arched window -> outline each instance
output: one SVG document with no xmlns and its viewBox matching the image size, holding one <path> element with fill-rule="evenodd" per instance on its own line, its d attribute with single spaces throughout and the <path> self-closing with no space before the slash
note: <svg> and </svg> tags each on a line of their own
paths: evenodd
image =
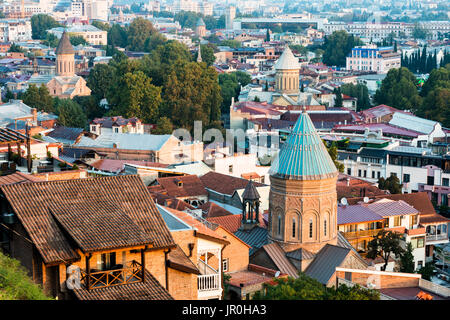
<svg viewBox="0 0 450 320">
<path fill-rule="evenodd" d="M 277 224 L 278 230 L 278 235 L 281 235 L 281 217 L 282 216 L 278 215 L 278 226 Z"/>
<path fill-rule="evenodd" d="M 313 221 L 314 220 L 310 219 L 309 226 L 309 237 L 312 238 L 313 236 Z"/>
<path fill-rule="evenodd" d="M 327 234 L 327 221 L 325 217 L 324 224 L 324 236 L 328 235 Z"/>
<path fill-rule="evenodd" d="M 296 234 L 296 220 L 294 217 L 292 220 L 292 237 L 295 238 Z"/>
</svg>

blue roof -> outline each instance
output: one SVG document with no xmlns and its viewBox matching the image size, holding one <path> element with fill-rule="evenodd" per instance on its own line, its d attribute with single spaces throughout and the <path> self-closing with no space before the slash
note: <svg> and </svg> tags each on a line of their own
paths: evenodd
<svg viewBox="0 0 450 320">
<path fill-rule="evenodd" d="M 251 255 L 255 252 L 260 248 L 268 243 L 267 235 L 268 233 L 267 229 L 257 226 L 249 230 L 239 230 L 234 233 L 234 235 L 247 244 L 251 247 L 249 251 L 249 255 Z"/>
<path fill-rule="evenodd" d="M 269 173 L 273 176 L 283 179 L 302 180 L 318 180 L 318 179 L 335 177 L 338 173 L 333 161 L 329 155 L 327 150 L 317 132 L 308 114 L 304 110 L 298 118 L 296 123 L 292 131 L 285 142 L 282 146 L 278 155 L 271 166 Z"/>
</svg>

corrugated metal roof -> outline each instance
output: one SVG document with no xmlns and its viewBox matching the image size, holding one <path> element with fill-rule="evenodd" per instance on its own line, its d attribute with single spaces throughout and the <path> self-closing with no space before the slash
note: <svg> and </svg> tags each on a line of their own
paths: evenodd
<svg viewBox="0 0 450 320">
<path fill-rule="evenodd" d="M 425 134 L 430 134 L 434 130 L 435 126 L 438 122 L 414 116 L 415 115 L 410 115 L 400 112 L 395 112 L 392 117 L 392 118 L 389 122 L 389 124 L 399 127 L 408 129 L 413 127 L 415 131 Z"/>
<path fill-rule="evenodd" d="M 298 271 L 287 258 L 284 250 L 280 247 L 278 243 L 271 243 L 263 246 L 262 249 L 267 253 L 270 258 L 281 272 L 287 274 L 292 277 L 297 278 L 298 276 Z"/>
<path fill-rule="evenodd" d="M 254 253 L 255 251 L 268 243 L 267 236 L 267 229 L 263 228 L 256 226 L 258 227 L 255 227 L 250 230 L 238 230 L 238 231 L 234 233 L 234 235 L 250 246 L 251 246 L 251 248 L 249 252 L 250 255 Z"/>
<path fill-rule="evenodd" d="M 114 143 L 118 149 L 135 150 L 152 150 L 156 151 L 161 149 L 164 144 L 169 140 L 172 135 L 161 135 L 141 134 L 125 133 L 127 134 L 117 133 L 112 133 L 108 132 L 100 135 L 95 139 L 90 138 L 86 136 L 82 136 L 79 142 L 75 146 L 81 147 L 104 148 L 113 148 Z"/>
<path fill-rule="evenodd" d="M 420 212 L 416 209 L 402 200 L 395 201 L 388 199 L 382 199 L 367 205 L 368 209 L 369 209 L 382 217 L 394 216 L 403 215 L 416 214 Z"/>
<path fill-rule="evenodd" d="M 286 48 L 283 52 L 283 53 L 277 61 L 274 66 L 275 71 L 276 70 L 291 70 L 298 69 L 298 71 L 301 67 L 298 60 L 293 54 L 289 46 L 286 46 Z"/>
<path fill-rule="evenodd" d="M 335 272 L 336 267 L 339 267 L 350 252 L 352 250 L 350 249 L 327 244 L 320 250 L 313 261 L 309 265 L 305 271 L 306 275 L 315 279 L 323 284 L 327 284 Z"/>
<path fill-rule="evenodd" d="M 314 258 L 315 256 L 315 254 L 305 249 L 301 248 L 294 250 L 286 253 L 286 257 L 297 260 L 301 261 L 304 260 L 309 260 Z"/>
<path fill-rule="evenodd" d="M 292 131 L 286 141 L 283 145 L 278 155 L 271 166 L 269 173 L 274 176 L 284 179 L 303 180 L 316 180 L 324 178 L 335 177 L 338 173 L 335 165 L 317 132 L 307 112 L 302 112 L 297 121 Z"/>
<path fill-rule="evenodd" d="M 360 223 L 364 222 L 379 221 L 384 219 L 378 214 L 366 207 L 361 205 L 350 205 L 344 206 L 338 205 L 338 212 L 337 217 L 338 221 L 338 225 L 354 223 Z"/>
</svg>

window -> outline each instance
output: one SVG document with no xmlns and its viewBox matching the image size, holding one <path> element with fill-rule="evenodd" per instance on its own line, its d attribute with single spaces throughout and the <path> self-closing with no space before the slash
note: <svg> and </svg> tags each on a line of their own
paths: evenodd
<svg viewBox="0 0 450 320">
<path fill-rule="evenodd" d="M 225 259 L 224 258 L 222 262 L 223 268 L 223 272 L 227 272 L 229 268 L 229 260 L 230 259 L 226 258 Z"/>
<path fill-rule="evenodd" d="M 418 215 L 412 215 L 410 218 L 410 227 L 412 227 L 412 226 L 417 224 L 418 219 Z"/>
<path fill-rule="evenodd" d="M 295 238 L 296 234 L 296 221 L 294 217 L 292 220 L 292 237 Z"/>
<path fill-rule="evenodd" d="M 409 183 L 410 181 L 410 174 L 404 174 L 403 177 L 403 182 L 405 183 Z"/>
<path fill-rule="evenodd" d="M 375 171 L 372 171 L 372 177 L 374 180 L 375 176 Z"/>
<path fill-rule="evenodd" d="M 358 171 L 358 177 L 361 177 L 362 170 L 360 168 Z"/>
<path fill-rule="evenodd" d="M 434 176 L 427 176 L 427 185 L 434 185 Z"/>
<path fill-rule="evenodd" d="M 309 226 L 309 237 L 312 238 L 313 236 L 313 223 L 312 219 L 310 219 Z"/>
<path fill-rule="evenodd" d="M 367 170 L 364 170 L 364 177 L 367 177 Z"/>
<path fill-rule="evenodd" d="M 105 270 L 109 270 L 114 266 L 116 265 L 116 254 L 117 253 L 114 252 L 110 253 L 100 254 L 98 257 L 97 264 L 97 268 L 102 271 Z"/>
<path fill-rule="evenodd" d="M 114 128 L 114 133 L 118 133 L 119 132 L 119 128 L 115 127 L 117 128 Z"/>
<path fill-rule="evenodd" d="M 327 234 L 327 221 L 325 218 L 324 223 L 324 236 L 328 235 Z"/>
<path fill-rule="evenodd" d="M 347 174 L 350 175 L 351 175 L 351 168 L 348 168 L 347 170 Z M 447 180 L 448 180 L 448 179 L 447 178 Z"/>
<path fill-rule="evenodd" d="M 449 186 L 449 179 L 447 178 L 443 178 L 442 183 L 443 186 Z"/>
<path fill-rule="evenodd" d="M 233 173 L 233 165 L 229 165 L 229 173 Z"/>
<path fill-rule="evenodd" d="M 418 262 L 418 266 L 417 267 L 418 269 L 422 268 L 423 264 L 423 261 L 421 260 L 419 261 Z"/>
<path fill-rule="evenodd" d="M 400 226 L 401 224 L 401 216 L 398 216 L 394 217 L 394 227 Z"/>
<path fill-rule="evenodd" d="M 281 235 L 281 217 L 282 216 L 278 215 L 278 235 Z"/>
</svg>

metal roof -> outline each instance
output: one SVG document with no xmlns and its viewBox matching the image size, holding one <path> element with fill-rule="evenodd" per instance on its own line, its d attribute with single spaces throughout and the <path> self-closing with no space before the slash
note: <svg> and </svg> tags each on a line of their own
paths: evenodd
<svg viewBox="0 0 450 320">
<path fill-rule="evenodd" d="M 257 226 L 249 230 L 239 230 L 233 234 L 251 247 L 249 251 L 250 256 L 251 255 L 257 250 L 263 246 L 268 243 L 267 237 L 268 231 L 267 233 L 267 229 Z"/>
<path fill-rule="evenodd" d="M 337 176 L 338 172 L 335 165 L 317 132 L 308 114 L 304 111 L 298 118 L 296 123 L 292 131 L 286 141 L 282 146 L 278 155 L 271 166 L 269 173 L 273 176 L 284 179 L 301 180 L 317 180 Z"/>
<path fill-rule="evenodd" d="M 300 70 L 301 67 L 298 60 L 293 54 L 289 46 L 286 46 L 286 48 L 283 53 L 277 61 L 274 66 L 275 71 L 276 70 L 293 70 L 295 69 Z"/>
<path fill-rule="evenodd" d="M 118 149 L 137 150 L 152 150 L 156 151 L 161 149 L 165 143 L 169 140 L 172 135 L 150 135 L 152 134 L 116 133 L 109 132 L 100 134 L 95 140 L 86 136 L 82 136 L 80 140 L 76 145 L 78 147 L 107 148 L 113 148 L 115 143 Z"/>
<path fill-rule="evenodd" d="M 350 249 L 336 246 L 328 244 L 326 244 L 317 254 L 315 259 L 311 262 L 305 271 L 305 274 L 310 277 L 315 279 L 323 284 L 327 284 L 335 272 L 336 268 L 340 266 L 350 252 L 352 250 Z"/>
</svg>

